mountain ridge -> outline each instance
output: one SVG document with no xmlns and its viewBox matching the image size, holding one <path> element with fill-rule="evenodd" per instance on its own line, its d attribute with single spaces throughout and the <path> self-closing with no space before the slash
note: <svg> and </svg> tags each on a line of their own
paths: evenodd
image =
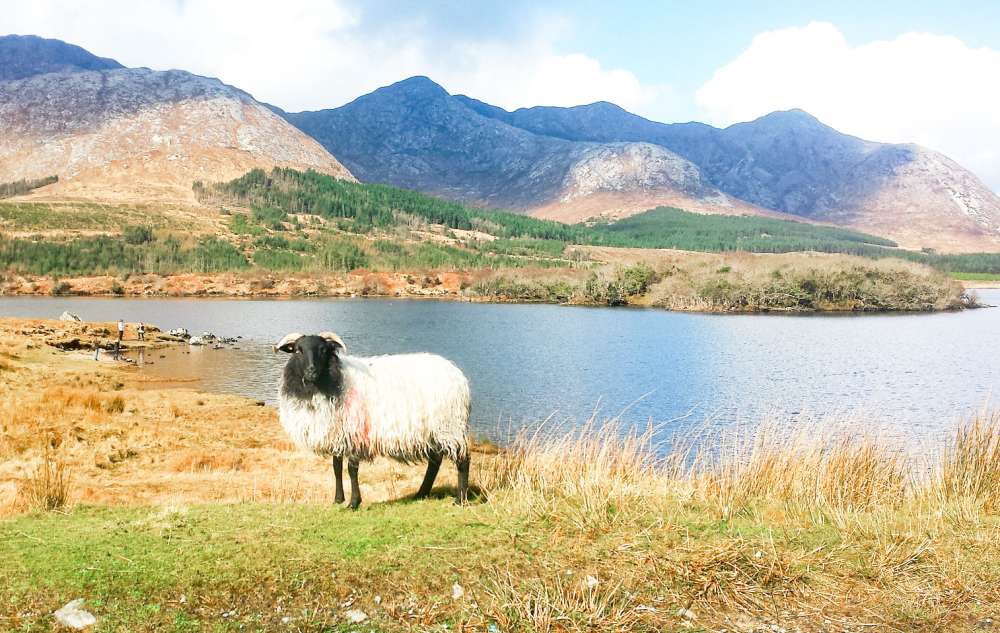
<svg viewBox="0 0 1000 633">
<path fill-rule="evenodd" d="M 99 200 L 140 202 L 158 200 L 195 204 L 192 181 L 234 178 L 256 167 L 284 166 L 315 170 L 351 180 L 353 176 L 324 148 L 243 91 L 220 81 L 180 70 L 159 71 L 98 62 L 96 71 L 79 65 L 48 72 L 50 64 L 35 64 L 34 72 L 27 72 L 31 64 L 22 64 L 26 76 L 0 81 L 0 183 L 58 175 L 60 181 L 31 193 L 29 198 L 68 197 Z M 65 59 L 66 43 L 38 38 L 30 46 L 51 50 L 50 58 Z M 0 38 L 0 48 L 10 50 L 20 45 L 9 37 Z"/>
<path fill-rule="evenodd" d="M 965 245 L 995 249 L 1000 246 L 1000 198 L 975 176 L 941 153 L 913 144 L 882 144 L 839 132 L 801 109 L 773 112 L 754 120 L 719 128 L 696 122 L 667 124 L 650 121 L 606 101 L 566 108 L 543 106 L 507 111 L 467 97 L 460 97 L 481 113 L 499 118 L 522 129 L 572 140 L 601 141 L 645 141 L 662 145 L 697 165 L 713 185 L 736 198 L 807 219 L 855 227 L 893 237 L 914 247 L 929 246 L 962 249 Z M 949 209 L 951 213 L 934 211 L 934 207 Z"/>
<path fill-rule="evenodd" d="M 542 216 L 577 222 L 601 214 L 623 215 L 665 204 L 681 204 L 694 211 L 780 215 L 733 200 L 703 180 L 699 169 L 666 148 L 649 144 L 579 142 L 531 132 L 480 114 L 427 77 L 415 76 L 378 89 L 337 108 L 309 112 L 281 113 L 292 123 L 324 145 L 361 179 L 409 188 L 476 205 L 535 212 Z"/>
<path fill-rule="evenodd" d="M 914 248 L 927 247 L 963 250 L 994 250 L 1000 247 L 1000 198 L 972 174 L 942 154 L 911 144 L 882 144 L 839 132 L 802 109 L 779 111 L 720 129 L 700 122 L 662 123 L 649 120 L 607 101 L 572 107 L 536 106 L 509 111 L 465 95 L 453 95 L 422 75 L 384 87 L 339 108 L 286 115 L 294 123 L 337 155 L 352 154 L 364 178 L 418 189 L 472 203 L 492 205 L 505 201 L 489 195 L 477 200 L 472 194 L 480 177 L 474 162 L 489 162 L 479 154 L 474 161 L 453 161 L 447 167 L 455 174 L 449 187 L 437 188 L 419 177 L 436 158 L 432 145 L 414 145 L 376 155 L 376 149 L 362 150 L 364 139 L 355 139 L 355 148 L 316 132 L 323 117 L 335 118 L 337 130 L 367 118 L 362 106 L 371 100 L 385 101 L 401 88 L 418 85 L 423 92 L 450 101 L 453 113 L 461 105 L 468 120 L 490 120 L 503 125 L 507 137 L 526 143 L 513 130 L 531 133 L 535 143 L 573 143 L 580 153 L 557 168 L 550 165 L 518 185 L 537 194 L 511 202 L 510 207 L 548 218 L 574 222 L 600 215 L 618 217 L 639 211 L 654 200 L 700 212 L 769 214 L 880 232 Z M 475 140 L 444 135 L 437 140 L 466 147 Z M 435 124 L 407 111 L 408 126 Z M 647 165 L 636 157 L 643 154 L 642 144 L 663 148 L 665 155 L 646 148 Z M 619 156 L 603 163 L 593 154 L 607 155 L 617 146 Z M 386 157 L 394 163 L 394 172 L 383 168 Z M 611 183 L 599 173 L 622 176 Z M 698 175 L 694 180 L 677 179 L 680 174 Z M 454 157 L 456 148 L 445 148 L 441 153 Z M 548 178 L 547 188 L 539 188 L 537 180 Z M 560 169 L 564 172 L 559 184 L 552 182 Z M 655 188 L 670 180 L 673 189 Z M 673 173 L 673 178 L 652 175 L 659 168 L 659 174 Z"/>
</svg>

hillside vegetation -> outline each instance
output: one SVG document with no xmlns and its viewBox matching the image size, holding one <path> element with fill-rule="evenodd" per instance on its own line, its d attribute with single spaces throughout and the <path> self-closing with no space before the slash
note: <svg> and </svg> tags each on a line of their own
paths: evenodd
<svg viewBox="0 0 1000 633">
<path fill-rule="evenodd" d="M 953 273 L 1000 273 L 1000 254 L 941 255 L 900 250 L 891 241 L 849 230 L 759 217 L 698 215 L 671 208 L 659 208 L 615 222 L 568 225 L 510 213 L 477 209 L 394 187 L 343 181 L 316 172 L 277 168 L 270 172 L 255 170 L 227 183 L 193 185 L 198 199 L 220 212 L 211 222 L 177 214 L 161 217 L 149 208 L 127 210 L 119 219 L 114 210 L 102 206 L 63 208 L 46 202 L 0 202 L 0 222 L 15 235 L 0 236 L 0 267 L 9 274 L 51 276 L 211 273 L 252 271 L 323 274 L 356 270 L 420 272 L 434 270 L 469 271 L 511 269 L 590 268 L 597 264 L 572 246 L 772 253 L 807 251 L 853 254 L 871 258 L 900 257 Z M 63 234 L 32 234 L 46 227 L 50 214 Z M 103 227 L 108 233 L 93 235 Z M 184 225 L 184 233 L 172 229 Z"/>
</svg>

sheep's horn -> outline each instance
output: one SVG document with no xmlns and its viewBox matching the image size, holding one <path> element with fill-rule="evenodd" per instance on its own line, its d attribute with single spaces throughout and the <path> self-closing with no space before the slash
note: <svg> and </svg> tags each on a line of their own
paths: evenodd
<svg viewBox="0 0 1000 633">
<path fill-rule="evenodd" d="M 304 335 L 296 332 L 287 334 L 276 344 L 272 347 L 274 352 L 281 351 L 291 351 L 291 349 L 285 349 L 286 347 L 294 344 L 299 339 Z"/>
<path fill-rule="evenodd" d="M 347 347 L 342 338 L 334 332 L 326 331 L 318 334 L 318 336 L 336 344 L 339 345 L 343 353 L 347 353 Z"/>
</svg>

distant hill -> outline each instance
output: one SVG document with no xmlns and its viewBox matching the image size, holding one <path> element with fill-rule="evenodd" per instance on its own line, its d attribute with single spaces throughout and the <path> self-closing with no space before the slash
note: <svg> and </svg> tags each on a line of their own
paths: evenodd
<svg viewBox="0 0 1000 633">
<path fill-rule="evenodd" d="M 706 181 L 696 166 L 667 149 L 654 144 L 621 142 L 605 143 L 580 142 L 532 133 L 479 113 L 426 77 L 414 77 L 365 95 L 340 108 L 314 112 L 284 113 L 288 120 L 321 143 L 363 181 L 385 183 L 426 192 L 475 205 L 532 212 L 562 220 L 578 221 L 607 212 L 616 214 L 638 212 L 664 203 L 717 213 L 769 213 L 728 197 Z"/>
<path fill-rule="evenodd" d="M 0 184 L 58 176 L 58 183 L 36 191 L 33 196 L 67 196 L 92 200 L 125 200 L 142 202 L 160 200 L 195 202 L 190 184 L 197 179 L 220 180 L 234 178 L 256 167 L 286 166 L 311 169 L 348 179 L 353 177 L 329 152 L 244 92 L 213 79 L 178 70 L 166 71 L 124 68 L 116 62 L 95 57 L 80 48 L 57 41 L 31 37 L 9 36 L 0 38 L 0 54 L 14 70 L 2 65 L 5 79 L 0 82 Z"/>
<path fill-rule="evenodd" d="M 733 197 L 764 207 L 810 219 L 838 224 L 889 236 L 911 247 L 931 246 L 951 250 L 996 250 L 1000 245 L 1000 198 L 969 171 L 939 153 L 911 144 L 881 144 L 842 134 L 801 110 L 776 112 L 752 121 L 720 129 L 699 123 L 664 124 L 650 121 L 607 102 L 569 108 L 535 107 L 509 112 L 466 97 L 457 97 L 479 113 L 533 133 L 570 140 L 594 142 L 644 141 L 662 146 L 696 164 L 708 182 Z"/>
<path fill-rule="evenodd" d="M 701 212 L 789 216 L 850 227 L 890 237 L 911 248 L 931 247 L 954 251 L 1000 249 L 1000 198 L 969 172 L 941 154 L 913 145 L 879 144 L 843 134 L 799 110 L 773 113 L 757 120 L 720 129 L 700 123 L 665 124 L 649 121 L 608 102 L 568 108 L 536 107 L 510 111 L 464 96 L 453 96 L 427 78 L 415 77 L 378 90 L 340 108 L 284 115 L 343 160 L 362 179 L 416 189 L 473 204 L 508 208 L 564 221 L 576 221 L 602 215 L 620 217 L 663 204 Z"/>
</svg>

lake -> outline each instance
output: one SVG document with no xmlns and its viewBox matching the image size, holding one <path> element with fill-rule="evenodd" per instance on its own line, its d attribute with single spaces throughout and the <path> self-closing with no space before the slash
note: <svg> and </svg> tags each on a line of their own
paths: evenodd
<svg viewBox="0 0 1000 633">
<path fill-rule="evenodd" d="M 636 309 L 466 303 L 443 301 L 366 299 L 240 300 L 210 299 L 149 299 L 1 297 L 0 315 L 55 318 L 66 309 L 88 320 L 142 320 L 164 328 L 179 327 L 243 338 L 236 349 L 192 348 L 190 352 L 155 353 L 143 371 L 196 378 L 200 388 L 241 394 L 273 403 L 284 355 L 271 352 L 271 345 L 287 332 L 332 330 L 341 335 L 354 355 L 431 351 L 453 359 L 471 378 L 474 400 L 473 424 L 477 432 L 490 435 L 552 416 L 559 420 L 584 420 L 596 410 L 604 417 L 620 414 L 629 424 L 666 423 L 665 432 L 695 424 L 725 425 L 771 417 L 791 423 L 818 424 L 825 417 L 851 417 L 911 442 L 936 441 L 960 421 L 986 406 L 1000 382 L 1000 309 L 928 314 L 828 315 L 711 315 Z M 983 301 L 1000 304 L 1000 291 L 981 291 Z"/>
</svg>

